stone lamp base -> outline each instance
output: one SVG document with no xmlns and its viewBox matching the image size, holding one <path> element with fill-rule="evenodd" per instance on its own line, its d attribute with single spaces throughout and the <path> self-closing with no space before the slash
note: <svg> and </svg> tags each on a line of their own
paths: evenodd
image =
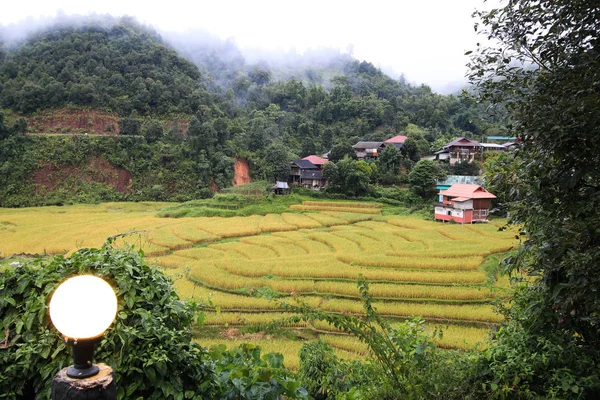
<svg viewBox="0 0 600 400">
<path fill-rule="evenodd" d="M 117 400 L 113 369 L 104 363 L 96 364 L 99 368 L 99 373 L 91 377 L 82 379 L 76 379 L 70 378 L 67 374 L 68 367 L 58 372 L 52 382 L 52 400 Z"/>
</svg>

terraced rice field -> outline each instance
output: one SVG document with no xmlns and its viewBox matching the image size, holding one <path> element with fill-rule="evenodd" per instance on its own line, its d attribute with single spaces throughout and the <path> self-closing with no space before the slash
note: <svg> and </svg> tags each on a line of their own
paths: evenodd
<svg viewBox="0 0 600 400">
<path fill-rule="evenodd" d="M 44 254 L 71 252 L 81 247 L 100 246 L 108 236 L 129 231 L 138 233 L 119 239 L 119 243 L 142 247 L 150 261 L 164 267 L 166 272 L 176 278 L 176 287 L 182 297 L 211 302 L 204 322 L 208 328 L 226 331 L 265 323 L 288 316 L 279 308 L 278 301 L 293 302 L 298 299 L 329 312 L 359 314 L 363 311 L 355 279 L 360 273 L 369 280 L 375 307 L 380 314 L 396 320 L 419 314 L 428 320 L 431 328 L 444 328 L 445 335 L 438 345 L 445 348 L 469 348 L 486 338 L 490 325 L 501 321 L 490 303 L 502 296 L 505 279 L 499 285 L 489 281 L 481 266 L 489 255 L 508 251 L 517 244 L 513 232 L 499 231 L 496 224 L 464 225 L 445 224 L 400 216 L 382 216 L 379 203 L 306 202 L 287 213 L 262 216 L 222 218 L 155 218 L 155 212 L 166 205 L 158 203 L 110 203 L 94 206 L 51 207 L 28 209 L 0 209 L 0 250 L 3 257 L 21 253 Z M 341 335 L 333 328 L 322 323 L 293 323 L 285 321 L 282 328 L 321 336 L 347 358 L 365 357 L 366 349 L 354 339 Z M 286 357 L 288 367 L 295 367 L 301 342 L 237 334 L 200 341 L 205 344 L 251 340 L 264 346 L 266 351 L 281 351 Z"/>
</svg>

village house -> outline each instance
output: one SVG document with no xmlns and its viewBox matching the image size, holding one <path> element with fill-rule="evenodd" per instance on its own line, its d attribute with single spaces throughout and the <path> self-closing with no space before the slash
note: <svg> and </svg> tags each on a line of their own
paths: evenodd
<svg viewBox="0 0 600 400">
<path fill-rule="evenodd" d="M 407 138 L 407 136 L 399 135 L 398 135 L 386 140 L 383 142 L 383 146 L 387 146 L 391 145 L 398 149 L 399 151 L 403 146 L 403 145 Z"/>
<path fill-rule="evenodd" d="M 483 150 L 483 146 L 478 141 L 467 139 L 463 137 L 460 137 L 455 140 L 445 145 L 442 150 L 435 153 L 435 160 L 449 160 L 450 165 L 466 161 L 470 163 L 476 159 L 480 159 Z"/>
<path fill-rule="evenodd" d="M 488 218 L 491 201 L 496 196 L 484 189 L 482 186 L 474 184 L 461 184 L 455 183 L 449 189 L 440 191 L 439 194 L 439 202 L 435 202 L 435 219 L 443 221 L 452 221 L 463 224 L 477 222 L 486 222 Z"/>
<path fill-rule="evenodd" d="M 399 150 L 401 149 L 408 136 L 398 135 L 393 137 L 382 142 L 376 141 L 361 141 L 352 146 L 358 159 L 365 159 L 376 158 L 380 155 L 382 150 L 387 146 L 393 146 Z"/>
<path fill-rule="evenodd" d="M 383 142 L 369 141 L 361 141 L 352 146 L 358 159 L 365 159 L 374 158 L 378 157 L 383 147 Z"/>
<path fill-rule="evenodd" d="M 327 160 L 317 156 L 313 155 L 301 159 L 292 161 L 291 165 L 289 183 L 292 185 L 300 186 L 313 189 L 319 189 L 326 185 L 326 181 L 323 176 L 322 171 L 323 166 L 327 163 Z"/>
</svg>

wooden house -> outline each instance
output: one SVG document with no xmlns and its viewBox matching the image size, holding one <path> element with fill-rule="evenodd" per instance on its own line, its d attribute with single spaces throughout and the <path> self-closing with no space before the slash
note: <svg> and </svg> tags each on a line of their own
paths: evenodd
<svg viewBox="0 0 600 400">
<path fill-rule="evenodd" d="M 435 202 L 435 219 L 443 221 L 454 221 L 458 223 L 463 223 L 484 222 L 488 220 L 491 199 L 496 198 L 496 196 L 484 189 L 482 186 L 474 184 L 453 184 L 450 188 L 439 192 L 439 202 Z"/>
<path fill-rule="evenodd" d="M 378 157 L 383 147 L 383 142 L 367 141 L 361 141 L 352 146 L 356 154 L 357 158 L 361 159 L 365 159 L 374 158 Z"/>
<path fill-rule="evenodd" d="M 321 161 L 317 160 L 320 164 L 316 165 L 307 159 L 292 160 L 290 171 L 289 183 L 292 185 L 302 186 L 307 188 L 318 189 L 322 188 L 326 183 L 322 173 L 322 165 L 324 165 L 327 160 L 322 159 L 325 163 L 321 163 Z"/>
<path fill-rule="evenodd" d="M 466 161 L 470 163 L 477 159 L 479 159 L 482 153 L 483 148 L 480 143 L 474 140 L 467 139 L 463 137 L 460 137 L 455 140 L 445 145 L 442 150 L 435 153 L 436 157 L 436 160 L 449 160 L 450 165 Z"/>
</svg>

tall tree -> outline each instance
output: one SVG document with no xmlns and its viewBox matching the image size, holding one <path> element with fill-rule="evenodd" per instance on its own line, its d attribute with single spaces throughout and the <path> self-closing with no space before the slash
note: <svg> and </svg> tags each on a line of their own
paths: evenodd
<svg viewBox="0 0 600 400">
<path fill-rule="evenodd" d="M 514 220 L 522 225 L 528 235 L 518 254 L 509 263 L 511 272 L 524 271 L 536 277 L 517 294 L 511 314 L 513 331 L 525 332 L 519 342 L 531 345 L 513 353 L 522 362 L 514 365 L 530 366 L 527 374 L 517 367 L 501 378 L 508 381 L 519 375 L 528 378 L 518 385 L 542 396 L 599 398 L 600 382 L 597 373 L 600 362 L 600 296 L 600 212 L 600 52 L 600 5 L 594 0 L 509 0 L 504 7 L 478 13 L 485 34 L 493 44 L 474 53 L 471 62 L 470 79 L 478 88 L 482 99 L 491 101 L 510 110 L 514 122 L 513 131 L 523 139 L 524 145 L 514 170 L 507 170 L 507 178 L 514 182 L 512 207 Z M 526 360 L 536 354 L 546 354 L 554 346 L 560 348 L 565 357 L 548 357 L 550 362 L 536 366 Z M 500 348 L 496 346 L 493 367 L 499 369 L 506 360 Z"/>
</svg>

